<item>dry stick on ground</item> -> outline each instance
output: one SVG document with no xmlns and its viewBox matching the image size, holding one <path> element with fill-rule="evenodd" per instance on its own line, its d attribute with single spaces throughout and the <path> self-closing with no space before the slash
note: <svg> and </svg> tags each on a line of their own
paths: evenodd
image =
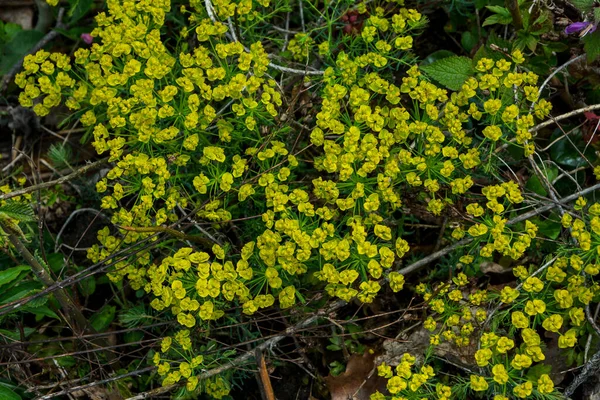
<svg viewBox="0 0 600 400">
<path fill-rule="evenodd" d="M 54 29 L 58 28 L 61 29 L 65 29 L 68 27 L 62 23 L 62 20 L 65 10 L 64 8 L 60 8 L 58 13 L 57 22 L 55 28 L 49 32 L 29 51 L 27 55 L 33 54 L 40 50 L 58 36 L 59 32 Z M 24 58 L 22 58 L 15 64 L 14 64 L 7 74 L 3 77 L 2 82 L 0 85 L 0 93 L 2 93 L 7 89 L 8 85 L 13 78 L 22 67 L 23 65 Z"/>
<path fill-rule="evenodd" d="M 347 304 L 345 301 L 337 300 L 330 304 L 327 308 L 318 311 L 310 317 L 285 330 L 282 334 L 272 337 L 256 347 L 260 351 L 274 347 L 283 339 L 303 329 L 319 319 L 326 316 Z M 596 190 L 600 189 L 600 183 L 574 194 L 561 199 L 557 202 L 550 203 L 525 213 L 508 221 L 506 225 L 512 225 L 523 221 L 550 210 L 558 206 L 575 200 L 579 197 Z M 432 262 L 473 241 L 473 238 L 465 238 L 453 244 L 399 270 L 399 273 L 405 275 L 415 271 Z M 206 379 L 219 374 L 232 368 L 238 367 L 250 361 L 255 356 L 251 351 L 238 357 L 219 367 L 207 371 L 197 376 L 201 380 Z M 142 400 L 168 392 L 179 386 L 177 385 L 165 386 L 167 387 L 158 388 L 150 392 L 141 393 L 135 396 L 129 398 L 126 400 Z M 597 358 L 597 363 L 600 364 L 600 354 Z"/>
</svg>

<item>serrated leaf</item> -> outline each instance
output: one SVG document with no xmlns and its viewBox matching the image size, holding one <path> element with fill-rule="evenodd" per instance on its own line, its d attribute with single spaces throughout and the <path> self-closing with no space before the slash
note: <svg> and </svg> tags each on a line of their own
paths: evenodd
<svg viewBox="0 0 600 400">
<path fill-rule="evenodd" d="M 457 91 L 469 77 L 473 75 L 472 60 L 466 57 L 454 56 L 438 60 L 427 66 L 421 68 L 426 74 L 446 88 Z"/>
<path fill-rule="evenodd" d="M 482 25 L 483 27 L 496 24 L 503 25 L 507 25 L 511 23 L 512 22 L 512 18 L 504 17 L 500 15 L 496 14 L 491 16 L 490 16 L 484 21 Z"/>
<path fill-rule="evenodd" d="M 36 220 L 35 213 L 33 209 L 30 205 L 21 203 L 19 202 L 11 201 L 0 207 L 0 218 L 7 218 L 14 219 L 20 222 L 31 222 Z"/>
<path fill-rule="evenodd" d="M 26 282 L 18 285 L 0 293 L 0 305 L 8 303 L 14 301 L 19 300 L 25 297 L 33 291 L 40 288 L 40 284 L 36 281 L 32 281 L 30 282 Z"/>
<path fill-rule="evenodd" d="M 511 17 L 510 11 L 507 8 L 499 6 L 491 5 L 487 5 L 486 8 L 495 13 L 499 15 L 504 16 Z"/>
<path fill-rule="evenodd" d="M 0 272 L 0 286 L 10 283 L 18 277 L 22 271 L 30 270 L 30 266 L 16 266 L 18 267 L 13 267 L 6 270 Z"/>
</svg>

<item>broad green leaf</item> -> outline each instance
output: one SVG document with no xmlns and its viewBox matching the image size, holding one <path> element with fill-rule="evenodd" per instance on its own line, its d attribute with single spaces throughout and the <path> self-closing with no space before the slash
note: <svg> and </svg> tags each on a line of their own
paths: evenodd
<svg viewBox="0 0 600 400">
<path fill-rule="evenodd" d="M 429 65 L 439 60 L 450 57 L 456 56 L 456 54 L 450 51 L 446 50 L 438 50 L 428 55 L 421 63 L 421 67 Z"/>
<path fill-rule="evenodd" d="M 600 56 L 600 32 L 597 31 L 593 33 L 586 35 L 583 39 L 584 45 L 584 49 L 587 54 L 587 58 L 589 62 L 593 61 Z"/>
<path fill-rule="evenodd" d="M 98 332 L 102 332 L 106 330 L 114 320 L 116 311 L 116 306 L 105 306 L 100 312 L 93 315 L 90 320 L 90 323 L 94 329 Z"/>
<path fill-rule="evenodd" d="M 19 341 L 22 339 L 21 332 L 20 330 L 11 331 L 4 329 L 0 329 L 0 334 L 9 338 L 12 340 Z M 33 328 L 23 327 L 23 330 L 24 338 L 27 338 L 34 333 L 38 331 L 38 330 Z"/>
<path fill-rule="evenodd" d="M 32 30 L 23 30 L 16 33 L 11 40 L 4 44 L 0 50 L 0 75 L 6 74 L 10 69 L 16 63 L 30 51 L 30 50 L 44 35 L 40 32 Z"/>
<path fill-rule="evenodd" d="M 526 188 L 542 196 L 547 196 L 548 194 L 545 183 L 541 181 L 537 175 L 532 175 L 529 179 L 526 184 Z M 558 175 L 558 169 L 554 166 L 539 166 L 541 171 L 547 176 L 548 181 L 552 182 Z"/>
<path fill-rule="evenodd" d="M 42 305 L 37 307 L 26 306 L 21 308 L 22 311 L 26 311 L 36 315 L 37 318 L 41 319 L 44 317 L 48 317 L 60 320 L 60 317 L 52 310 L 47 306 L 46 305 Z"/>
<path fill-rule="evenodd" d="M 550 373 L 552 369 L 551 365 L 539 363 L 532 367 L 528 369 L 528 371 L 525 377 L 530 381 L 536 382 L 540 377 L 541 375 Z"/>
<path fill-rule="evenodd" d="M 559 236 L 562 230 L 562 225 L 559 221 L 555 220 L 548 219 L 544 219 L 536 218 L 538 219 L 532 220 L 538 227 L 540 234 L 549 239 L 556 240 Z"/>
<path fill-rule="evenodd" d="M 57 363 L 62 367 L 72 367 L 76 365 L 76 361 L 74 357 L 70 356 L 66 356 L 64 357 L 60 357 L 56 358 Z"/>
<path fill-rule="evenodd" d="M 582 138 L 581 130 L 577 129 L 572 133 L 570 135 L 570 140 L 563 138 L 553 145 L 550 150 L 550 156 L 552 160 L 561 165 L 573 168 L 576 168 L 588 165 L 585 158 L 593 162 L 595 158 L 594 150 L 592 146 L 586 146 L 586 144 Z M 561 130 L 557 129 L 551 137 L 551 141 L 563 135 Z M 582 152 L 585 157 L 584 159 L 581 154 Z"/>
<path fill-rule="evenodd" d="M 93 0 L 69 0 L 70 8 L 68 12 L 68 16 L 70 17 L 70 25 L 82 18 L 86 14 L 90 11 L 93 4 Z"/>
<path fill-rule="evenodd" d="M 20 400 L 23 398 L 22 397 L 7 387 L 1 384 L 0 385 L 0 399 L 5 400 Z"/>
<path fill-rule="evenodd" d="M 18 277 L 22 271 L 25 271 L 30 270 L 30 266 L 16 266 L 18 267 L 13 267 L 3 271 L 0 271 L 0 286 L 10 283 Z"/>
<path fill-rule="evenodd" d="M 47 255 L 47 261 L 48 266 L 53 272 L 58 274 L 64 266 L 64 258 L 62 254 L 58 253 L 52 253 Z"/>
<path fill-rule="evenodd" d="M 461 44 L 466 51 L 470 53 L 477 44 L 478 41 L 477 36 L 472 33 L 468 31 L 465 31 L 461 36 Z"/>
<path fill-rule="evenodd" d="M 79 283 L 79 290 L 82 295 L 86 297 L 90 296 L 95 292 L 96 288 L 96 282 L 95 277 L 91 276 L 90 277 L 83 280 Z"/>
<path fill-rule="evenodd" d="M 42 286 L 36 281 L 32 281 L 28 282 L 22 283 L 9 289 L 5 291 L 0 292 L 0 304 L 5 304 L 14 301 L 19 300 L 25 297 L 33 291 L 40 288 Z"/>
<path fill-rule="evenodd" d="M 421 68 L 426 74 L 446 88 L 453 90 L 459 90 L 463 84 L 473 73 L 472 60 L 466 57 L 453 56 L 438 60 L 427 66 Z"/>
</svg>

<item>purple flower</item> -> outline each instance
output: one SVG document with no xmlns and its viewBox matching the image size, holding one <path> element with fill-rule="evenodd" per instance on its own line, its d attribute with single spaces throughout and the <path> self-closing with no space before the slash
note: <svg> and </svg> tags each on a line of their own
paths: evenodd
<svg viewBox="0 0 600 400">
<path fill-rule="evenodd" d="M 88 33 L 82 33 L 80 37 L 85 43 L 89 45 L 92 44 L 93 40 L 93 37 Z"/>
<path fill-rule="evenodd" d="M 597 25 L 590 22 L 576 22 L 571 24 L 566 27 L 565 32 L 568 35 L 575 33 L 581 32 L 580 36 L 585 36 L 586 34 L 594 32 L 596 29 Z"/>
</svg>

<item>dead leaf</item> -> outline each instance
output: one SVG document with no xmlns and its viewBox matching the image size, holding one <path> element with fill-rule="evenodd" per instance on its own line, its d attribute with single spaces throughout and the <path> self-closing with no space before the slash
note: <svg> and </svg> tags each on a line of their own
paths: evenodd
<svg viewBox="0 0 600 400">
<path fill-rule="evenodd" d="M 487 275 L 488 274 L 502 274 L 507 273 L 512 271 L 512 267 L 506 267 L 500 264 L 488 261 L 487 261 L 480 263 L 480 268 L 481 272 Z"/>
<path fill-rule="evenodd" d="M 346 370 L 343 374 L 336 376 L 328 376 L 324 378 L 331 395 L 331 400 L 368 400 L 371 394 L 378 390 L 382 391 L 385 388 L 386 380 L 380 377 L 374 372 L 375 364 L 375 355 L 368 351 L 361 355 L 355 354 L 351 356 L 347 364 Z"/>
</svg>

